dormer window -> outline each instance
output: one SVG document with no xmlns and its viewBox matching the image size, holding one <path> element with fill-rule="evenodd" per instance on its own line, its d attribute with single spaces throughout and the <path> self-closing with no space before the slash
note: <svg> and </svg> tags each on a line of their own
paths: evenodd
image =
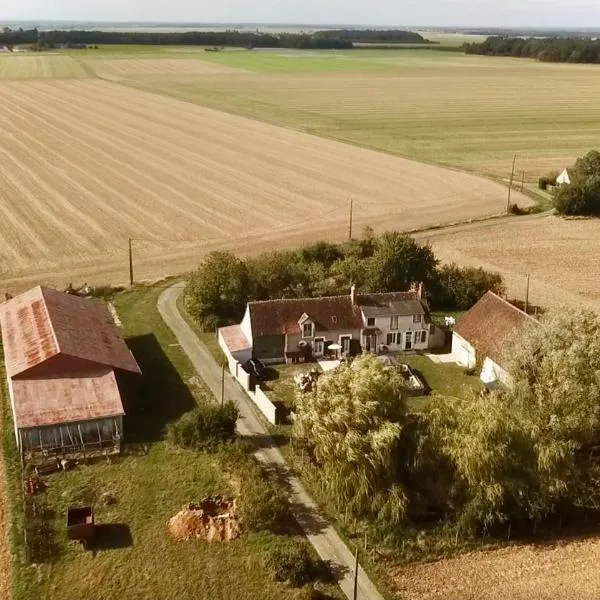
<svg viewBox="0 0 600 600">
<path fill-rule="evenodd" d="M 422 315 L 420 314 L 415 314 L 417 315 L 413 315 L 413 322 L 416 323 L 421 323 L 422 319 Z"/>
<path fill-rule="evenodd" d="M 314 327 L 313 323 L 307 322 L 302 325 L 303 331 L 303 338 L 310 338 L 314 337 Z"/>
</svg>

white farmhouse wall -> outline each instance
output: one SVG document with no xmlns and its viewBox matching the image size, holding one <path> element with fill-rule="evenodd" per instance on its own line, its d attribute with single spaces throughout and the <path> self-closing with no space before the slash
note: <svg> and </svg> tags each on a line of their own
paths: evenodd
<svg viewBox="0 0 600 600">
<path fill-rule="evenodd" d="M 247 305 L 245 313 L 241 323 L 240 324 L 241 329 L 244 334 L 249 342 L 251 347 L 253 346 L 252 328 L 251 327 L 250 311 L 248 305 Z"/>
<path fill-rule="evenodd" d="M 274 425 L 276 424 L 276 408 L 275 406 L 262 390 L 260 386 L 257 385 L 254 392 L 250 392 L 249 395 L 253 400 L 263 415 L 264 415 L 268 422 Z"/>
<path fill-rule="evenodd" d="M 452 339 L 452 354 L 456 363 L 467 368 L 474 368 L 476 365 L 476 351 L 473 346 L 458 334 L 454 331 Z"/>
<path fill-rule="evenodd" d="M 402 333 L 401 345 L 390 345 L 390 350 L 404 349 L 405 339 L 405 334 L 409 331 L 413 333 L 413 344 L 412 349 L 417 350 L 426 350 L 429 346 L 429 325 L 424 322 L 424 315 L 421 316 L 421 322 L 415 323 L 413 319 L 413 315 L 398 317 L 398 329 L 391 329 L 391 316 L 375 317 L 375 325 L 367 325 L 366 319 L 364 319 L 364 326 L 370 328 L 374 327 L 378 329 L 382 332 L 379 336 L 379 343 L 387 346 L 387 334 L 391 333 L 395 334 Z M 427 331 L 425 342 L 415 343 L 415 332 Z"/>
</svg>

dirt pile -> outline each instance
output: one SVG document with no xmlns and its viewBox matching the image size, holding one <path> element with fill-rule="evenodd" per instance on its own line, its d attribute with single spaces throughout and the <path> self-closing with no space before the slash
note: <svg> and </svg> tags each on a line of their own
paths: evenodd
<svg viewBox="0 0 600 600">
<path fill-rule="evenodd" d="M 168 529 L 171 536 L 178 541 L 185 541 L 195 539 L 202 539 L 210 543 L 228 541 L 235 539 L 240 536 L 240 522 L 235 499 L 231 499 L 221 496 L 211 496 L 198 503 L 193 503 L 186 506 L 168 521 Z"/>
</svg>

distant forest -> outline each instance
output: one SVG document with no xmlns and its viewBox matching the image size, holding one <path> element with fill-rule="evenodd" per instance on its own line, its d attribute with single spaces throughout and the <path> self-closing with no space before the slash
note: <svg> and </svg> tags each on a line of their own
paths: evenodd
<svg viewBox="0 0 600 600">
<path fill-rule="evenodd" d="M 532 58 L 547 62 L 596 63 L 600 63 L 600 40 L 585 38 L 524 38 L 493 36 L 487 38 L 484 42 L 478 43 L 465 44 L 464 49 L 467 54 Z"/>
<path fill-rule="evenodd" d="M 13 30 L 6 28 L 0 34 L 0 45 L 34 44 L 41 48 L 51 48 L 57 45 L 70 45 L 75 46 L 105 44 L 230 46 L 252 48 L 338 49 L 353 49 L 353 42 L 388 43 L 426 43 L 426 40 L 416 33 L 405 31 L 350 30 L 320 31 L 312 34 L 296 33 L 285 33 L 275 34 L 240 32 L 235 30 L 219 32 L 179 32 L 163 33 L 123 31 L 83 31 L 73 30 L 63 31 Z"/>
</svg>

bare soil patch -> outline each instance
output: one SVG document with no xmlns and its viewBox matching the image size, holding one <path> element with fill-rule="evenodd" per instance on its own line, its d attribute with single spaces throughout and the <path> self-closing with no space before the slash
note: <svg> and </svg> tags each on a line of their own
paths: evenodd
<svg viewBox="0 0 600 600">
<path fill-rule="evenodd" d="M 97 59 L 86 61 L 86 65 L 94 71 L 99 77 L 114 80 L 126 79 L 130 77 L 147 76 L 186 76 L 240 74 L 246 71 L 236 68 L 191 58 L 189 59 Z"/>
<path fill-rule="evenodd" d="M 463 556 L 431 563 L 397 568 L 391 573 L 395 586 L 405 600 L 596 600 L 600 595 L 600 574 L 597 567 L 600 557 L 600 538 L 537 546 L 533 545 L 517 546 L 499 550 L 470 553 Z"/>
<path fill-rule="evenodd" d="M 0 291 L 22 289 L 33 282 L 62 285 L 75 281 L 123 283 L 128 280 L 127 239 L 133 238 L 136 280 L 152 279 L 193 269 L 207 251 L 225 248 L 248 253 L 325 239 L 338 242 L 348 237 L 349 199 L 354 198 L 354 232 L 358 234 L 363 226 L 405 230 L 471 219 L 505 211 L 506 187 L 486 179 L 348 145 L 94 79 L 74 82 L 12 82 L 1 85 L 4 101 L 0 106 L 0 213 L 4 218 L 0 231 Z M 514 200 L 524 206 L 531 201 L 515 192 Z"/>
<path fill-rule="evenodd" d="M 205 499 L 199 503 L 189 504 L 168 521 L 168 529 L 171 536 L 178 541 L 187 541 L 195 539 L 201 539 L 210 543 L 229 541 L 237 538 L 240 534 L 240 521 L 235 500 L 219 496 L 213 496 Z"/>
</svg>

